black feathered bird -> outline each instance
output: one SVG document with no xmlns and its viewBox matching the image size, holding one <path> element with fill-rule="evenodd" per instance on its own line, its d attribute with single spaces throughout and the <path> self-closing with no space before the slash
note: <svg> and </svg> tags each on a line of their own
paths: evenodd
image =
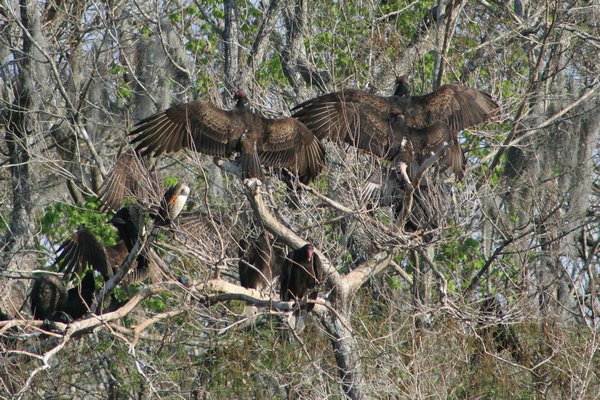
<svg viewBox="0 0 600 400">
<path fill-rule="evenodd" d="M 31 311 L 35 319 L 40 320 L 52 319 L 56 312 L 65 308 L 68 300 L 66 287 L 60 278 L 54 275 L 45 275 L 35 279 L 30 296 Z"/>
<path fill-rule="evenodd" d="M 131 133 L 134 137 L 131 141 L 142 155 L 176 152 L 184 148 L 218 157 L 228 157 L 236 153 L 241 153 L 242 178 L 263 177 L 261 165 L 278 168 L 286 168 L 309 180 L 317 176 L 324 166 L 325 152 L 323 146 L 310 130 L 295 118 L 270 119 L 257 115 L 248 108 L 248 100 L 243 90 L 238 90 L 233 98 L 238 102 L 231 111 L 223 110 L 208 102 L 195 101 L 174 106 L 151 116 L 139 122 Z"/>
<path fill-rule="evenodd" d="M 245 239 L 240 240 L 239 244 L 240 250 L 240 260 L 238 264 L 240 283 L 244 288 L 255 289 L 261 291 L 270 291 L 274 282 L 278 279 L 281 273 L 281 265 L 286 256 L 284 250 L 280 245 L 276 243 L 274 236 L 269 232 L 265 230 L 257 237 L 249 242 Z M 255 306 L 246 306 L 243 312 L 247 315 L 251 315 L 255 313 L 257 309 Z"/>
<path fill-rule="evenodd" d="M 95 290 L 94 273 L 90 269 L 84 276 L 80 284 L 72 288 L 67 291 L 63 281 L 55 275 L 45 275 L 36 279 L 30 294 L 30 301 L 31 311 L 35 319 L 40 320 L 49 320 L 67 323 L 73 320 L 79 319 L 87 313 L 93 301 Z"/>
<path fill-rule="evenodd" d="M 290 252 L 282 268 L 281 279 L 280 296 L 283 301 L 317 299 L 319 285 L 323 282 L 323 270 L 320 258 L 314 251 L 314 246 L 311 244 L 307 244 L 301 248 Z M 308 312 L 314 308 L 314 303 L 308 303 L 305 308 Z"/>
<path fill-rule="evenodd" d="M 239 270 L 240 284 L 246 288 L 251 288 L 259 290 L 268 289 L 275 279 L 278 278 L 281 272 L 281 264 L 285 258 L 285 254 L 283 248 L 275 244 L 274 236 L 269 231 L 263 231 L 263 233 L 249 243 L 244 239 L 240 241 L 240 255 Z"/>
<path fill-rule="evenodd" d="M 338 142 L 345 142 L 380 157 L 388 159 L 396 163 L 405 162 L 412 171 L 423 161 L 447 145 L 445 164 L 461 179 L 464 169 L 464 156 L 459 144 L 457 135 L 459 131 L 487 120 L 497 111 L 498 105 L 488 93 L 461 85 L 454 84 L 442 86 L 431 93 L 421 96 L 411 96 L 406 78 L 402 77 L 397 80 L 398 86 L 394 95 L 389 97 L 380 96 L 356 89 L 350 89 L 326 94 L 307 101 L 295 107 L 293 116 L 301 121 L 320 139 L 326 138 Z"/>
</svg>

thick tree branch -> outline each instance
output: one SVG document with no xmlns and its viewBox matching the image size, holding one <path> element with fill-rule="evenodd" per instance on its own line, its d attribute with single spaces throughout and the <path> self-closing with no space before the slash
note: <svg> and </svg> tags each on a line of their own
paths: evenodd
<svg viewBox="0 0 600 400">
<path fill-rule="evenodd" d="M 350 294 L 352 294 L 371 278 L 389 266 L 394 257 L 395 249 L 391 249 L 390 251 L 384 251 L 376 254 L 370 259 L 344 276 L 342 281 Z"/>
</svg>

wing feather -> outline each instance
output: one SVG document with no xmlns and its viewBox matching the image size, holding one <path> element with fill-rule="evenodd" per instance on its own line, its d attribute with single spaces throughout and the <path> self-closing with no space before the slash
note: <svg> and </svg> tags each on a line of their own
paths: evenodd
<svg viewBox="0 0 600 400">
<path fill-rule="evenodd" d="M 337 102 L 330 102 L 331 96 L 327 95 L 315 99 L 301 108 L 293 115 L 302 122 L 320 139 L 326 138 L 338 142 L 345 142 L 379 156 L 384 156 L 388 149 L 391 132 L 388 109 L 389 104 L 380 109 L 382 102 L 361 103 L 357 102 L 348 102 L 341 91 Z M 379 97 L 370 95 L 366 99 L 373 99 Z M 360 96 L 349 96 L 352 100 Z M 319 101 L 322 97 L 327 101 Z"/>
<path fill-rule="evenodd" d="M 103 205 L 104 209 L 118 210 L 123 204 L 124 200 L 128 197 L 133 197 L 140 203 L 147 206 L 150 206 L 159 202 L 162 196 L 163 189 L 161 175 L 156 171 L 150 171 L 144 159 L 138 156 L 138 154 L 132 151 L 128 151 L 119 156 L 114 166 L 107 176 L 103 183 L 98 195 Z"/>
<path fill-rule="evenodd" d="M 176 152 L 184 148 L 217 156 L 228 156 L 237 146 L 241 133 L 244 129 L 242 120 L 238 118 L 235 110 L 228 111 L 220 109 L 208 102 L 193 101 L 188 103 L 177 105 L 153 115 L 139 122 L 130 134 L 135 137 L 130 141 L 136 145 L 136 150 L 140 151 L 142 155 L 167 153 Z"/>
<path fill-rule="evenodd" d="M 262 163 L 267 166 L 279 168 L 287 168 L 310 180 L 317 176 L 320 172 L 325 163 L 325 152 L 324 148 L 320 142 L 310 130 L 301 122 L 294 118 L 284 118 L 277 120 L 264 120 L 265 132 L 259 147 L 259 154 Z"/>
<path fill-rule="evenodd" d="M 499 107 L 490 94 L 480 90 L 456 84 L 442 86 L 433 92 L 422 96 L 402 97 L 395 97 L 393 109 L 398 109 L 398 113 L 402 115 L 407 125 L 416 128 L 423 128 L 430 125 L 436 121 L 445 121 L 453 132 L 458 132 L 469 127 L 485 121 L 492 117 Z"/>
<path fill-rule="evenodd" d="M 112 276 L 112 270 L 106 253 L 104 248 L 97 239 L 94 234 L 85 228 L 81 228 L 68 239 L 59 247 L 58 252 L 59 254 L 56 261 L 59 271 L 64 271 L 66 276 L 70 278 L 73 273 L 80 273 L 84 271 L 86 264 L 106 277 Z"/>
</svg>

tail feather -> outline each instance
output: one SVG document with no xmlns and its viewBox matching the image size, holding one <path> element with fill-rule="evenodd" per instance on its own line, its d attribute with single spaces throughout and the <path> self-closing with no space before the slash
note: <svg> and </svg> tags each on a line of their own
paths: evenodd
<svg viewBox="0 0 600 400">
<path fill-rule="evenodd" d="M 242 153 L 241 158 L 242 179 L 257 178 L 263 180 L 264 176 L 262 170 L 259 157 L 256 151 L 251 153 Z"/>
</svg>

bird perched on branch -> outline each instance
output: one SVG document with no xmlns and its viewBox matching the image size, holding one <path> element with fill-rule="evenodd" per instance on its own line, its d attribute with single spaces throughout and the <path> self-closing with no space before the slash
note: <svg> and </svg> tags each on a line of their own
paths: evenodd
<svg viewBox="0 0 600 400">
<path fill-rule="evenodd" d="M 95 284 L 93 272 L 88 270 L 81 281 L 79 285 L 67 291 L 63 281 L 55 275 L 45 275 L 36 279 L 31 291 L 30 298 L 31 311 L 35 319 L 42 320 L 50 320 L 68 323 L 70 321 L 79 319 L 86 314 L 93 301 L 95 290 Z"/>
<path fill-rule="evenodd" d="M 318 287 L 323 281 L 323 270 L 320 258 L 314 251 L 314 246 L 311 244 L 307 244 L 301 248 L 290 252 L 282 269 L 280 296 L 283 301 L 297 300 L 316 299 L 318 294 Z M 305 308 L 308 312 L 314 308 L 314 303 L 308 303 Z"/>
<path fill-rule="evenodd" d="M 51 319 L 57 311 L 65 308 L 67 303 L 67 291 L 65 286 L 61 279 L 54 275 L 46 275 L 36 278 L 30 294 L 30 301 L 31 311 L 35 319 L 40 320 Z"/>
<path fill-rule="evenodd" d="M 275 238 L 271 233 L 265 230 L 256 238 L 250 242 L 244 239 L 240 240 L 240 256 L 239 269 L 240 283 L 243 287 L 256 289 L 258 290 L 267 289 L 281 273 L 281 263 L 285 258 L 285 254 L 283 248 L 275 243 Z"/>
<path fill-rule="evenodd" d="M 105 209 L 116 211 L 122 207 L 126 199 L 130 197 L 143 207 L 150 210 L 150 214 L 155 220 L 158 225 L 166 225 L 175 220 L 183 209 L 190 193 L 189 185 L 182 181 L 164 191 L 161 174 L 155 170 L 148 168 L 146 161 L 134 151 L 127 151 L 120 155 L 112 169 L 106 177 L 99 192 L 98 196 Z"/>
<path fill-rule="evenodd" d="M 380 157 L 388 159 L 395 163 L 404 162 L 409 165 L 409 170 L 415 170 L 419 164 L 444 147 L 448 147 L 444 158 L 446 166 L 451 168 L 459 180 L 462 176 L 465 166 L 464 156 L 459 144 L 457 135 L 459 131 L 487 120 L 498 110 L 498 105 L 488 93 L 458 84 L 443 85 L 431 93 L 420 96 L 411 96 L 406 77 L 400 77 L 397 81 L 397 87 L 394 95 L 389 97 L 380 96 L 356 89 L 348 89 L 323 95 L 302 103 L 295 107 L 293 116 L 301 121 L 320 139 L 326 138 L 338 142 L 344 142 Z"/>
<path fill-rule="evenodd" d="M 236 153 L 240 153 L 242 178 L 263 178 L 261 164 L 269 167 L 286 168 L 308 180 L 315 178 L 323 168 L 325 155 L 323 146 L 310 130 L 295 118 L 270 119 L 257 115 L 249 109 L 247 96 L 241 89 L 235 93 L 236 106 L 231 110 L 223 110 L 209 102 L 195 101 L 174 106 L 151 116 L 139 122 L 130 134 L 134 136 L 131 142 L 142 155 L 146 155 L 176 152 L 184 148 L 218 157 L 228 157 Z"/>
<path fill-rule="evenodd" d="M 286 301 L 294 300 L 298 301 L 317 300 L 319 285 L 324 281 L 322 264 L 320 258 L 314 251 L 314 246 L 309 243 L 302 247 L 289 253 L 282 268 L 281 277 L 280 294 L 281 300 Z M 309 302 L 290 315 L 289 323 L 291 327 L 300 332 L 303 328 L 308 314 L 314 307 L 314 303 Z"/>
<path fill-rule="evenodd" d="M 260 291 L 265 290 L 269 290 L 276 279 L 278 279 L 281 273 L 281 265 L 286 256 L 284 250 L 280 245 L 276 244 L 274 236 L 269 232 L 265 230 L 256 238 L 249 242 L 245 239 L 240 240 L 239 244 L 240 250 L 240 260 L 238 264 L 240 283 L 243 287 L 255 289 Z M 246 306 L 244 312 L 247 316 L 255 313 L 257 307 L 251 306 Z"/>
</svg>

